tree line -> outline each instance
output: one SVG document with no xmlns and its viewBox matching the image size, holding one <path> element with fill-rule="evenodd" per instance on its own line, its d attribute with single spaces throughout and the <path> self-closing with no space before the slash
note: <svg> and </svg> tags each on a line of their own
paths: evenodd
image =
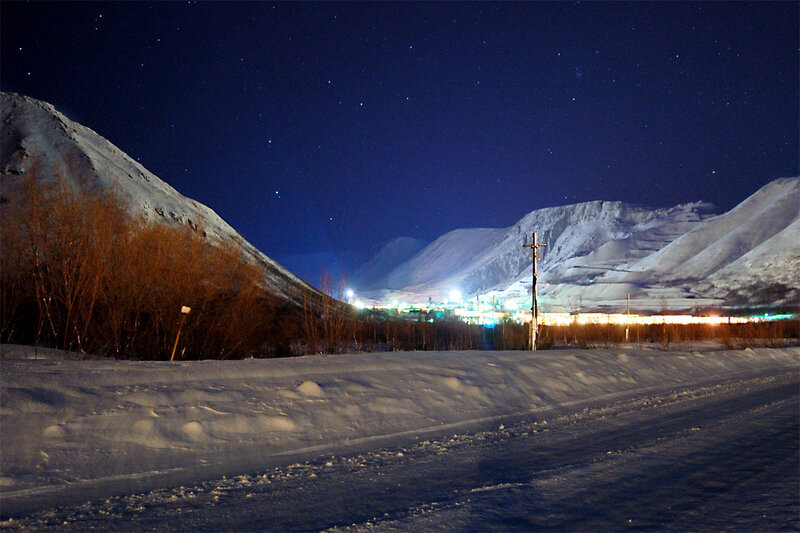
<svg viewBox="0 0 800 533">
<path fill-rule="evenodd" d="M 464 323 L 456 318 L 420 314 L 411 319 L 394 311 L 359 311 L 342 302 L 345 285 L 329 274 L 323 274 L 320 291 L 304 286 L 302 301 L 293 303 L 266 290 L 261 269 L 232 242 L 211 242 L 201 225 L 177 226 L 154 223 L 130 215 L 124 200 L 112 191 L 90 192 L 59 178 L 51 185 L 40 179 L 34 167 L 1 204 L 0 261 L 0 342 L 56 347 L 71 352 L 128 359 L 169 360 L 181 322 L 180 311 L 184 305 L 192 309 L 182 326 L 176 359 L 192 359 L 295 356 L 305 354 L 405 350 L 461 350 L 478 349 L 519 350 L 528 348 L 528 326 L 508 320 L 489 327 Z M 736 346 L 745 340 L 797 337 L 797 321 L 766 326 L 700 327 L 655 326 L 630 328 L 630 341 L 668 343 L 714 337 L 726 346 Z M 539 350 L 562 344 L 583 347 L 613 346 L 625 341 L 624 326 L 576 325 L 540 328 Z"/>
<path fill-rule="evenodd" d="M 113 192 L 90 193 L 59 178 L 54 185 L 42 182 L 33 168 L 2 207 L 3 225 L 0 264 L 2 298 L 0 332 L 3 341 L 49 345 L 71 351 L 139 359 L 164 359 L 171 351 L 178 327 L 178 313 L 183 305 L 192 309 L 183 331 L 181 353 L 196 358 L 208 353 L 221 358 L 240 357 L 250 352 L 263 335 L 260 317 L 274 312 L 274 303 L 261 288 L 259 270 L 230 243 L 209 243 L 200 227 L 178 227 L 152 223 L 129 215 L 124 201 Z"/>
<path fill-rule="evenodd" d="M 344 286 L 328 274 L 323 275 L 320 292 L 306 285 L 300 302 L 292 302 L 270 293 L 262 281 L 263 271 L 232 242 L 212 242 L 204 233 L 202 223 L 184 226 L 155 223 L 131 215 L 123 198 L 111 191 L 89 191 L 57 175 L 53 183 L 45 182 L 34 168 L 10 189 L 0 208 L 2 227 L 0 242 L 0 342 L 50 346 L 70 352 L 127 359 L 166 360 L 171 357 L 180 326 L 181 330 L 176 359 L 191 359 L 295 356 L 303 354 L 385 350 L 449 350 L 493 347 L 482 337 L 483 329 L 453 319 L 435 322 L 405 320 L 398 316 L 366 316 L 342 302 Z M 192 309 L 182 325 L 180 311 L 184 305 Z"/>
</svg>

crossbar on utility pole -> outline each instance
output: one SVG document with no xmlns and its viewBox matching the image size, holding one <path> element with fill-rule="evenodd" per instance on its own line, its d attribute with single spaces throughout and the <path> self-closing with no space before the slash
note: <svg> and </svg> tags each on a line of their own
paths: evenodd
<svg viewBox="0 0 800 533">
<path fill-rule="evenodd" d="M 547 246 L 545 243 L 537 243 L 537 232 L 533 231 L 533 242 L 530 244 L 524 243 L 522 247 L 528 247 L 532 249 L 532 309 L 532 318 L 530 328 L 530 340 L 531 350 L 536 350 L 536 342 L 538 330 L 538 319 L 537 290 L 538 268 L 537 262 L 541 257 L 537 249 L 538 247 Z"/>
</svg>

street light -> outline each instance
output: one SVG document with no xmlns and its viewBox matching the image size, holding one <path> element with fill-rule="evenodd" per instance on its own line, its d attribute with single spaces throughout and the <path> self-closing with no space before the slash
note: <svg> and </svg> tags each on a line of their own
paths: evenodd
<svg viewBox="0 0 800 533">
<path fill-rule="evenodd" d="M 171 356 L 170 361 L 173 361 L 174 357 L 178 344 L 181 332 L 182 326 L 186 318 L 191 311 L 191 308 L 187 306 L 182 306 L 180 311 L 181 313 L 181 318 L 178 330 L 173 348 Z"/>
</svg>

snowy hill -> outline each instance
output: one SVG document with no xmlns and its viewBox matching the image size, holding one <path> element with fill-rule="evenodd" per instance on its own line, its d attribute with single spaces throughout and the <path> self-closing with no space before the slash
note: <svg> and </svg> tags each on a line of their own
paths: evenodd
<svg viewBox="0 0 800 533">
<path fill-rule="evenodd" d="M 2 124 L 2 134 L 0 138 L 0 176 L 3 186 L 3 194 L 9 201 L 13 201 L 14 187 L 36 165 L 43 181 L 55 181 L 58 172 L 69 182 L 93 190 L 112 190 L 129 202 L 131 212 L 152 221 L 178 225 L 201 226 L 209 237 L 221 241 L 233 241 L 263 267 L 265 284 L 276 294 L 297 301 L 304 283 L 291 273 L 250 244 L 210 208 L 182 195 L 107 140 L 92 130 L 70 120 L 48 103 L 13 93 L 0 93 L 0 120 Z"/>
<path fill-rule="evenodd" d="M 388 281 L 386 277 L 389 272 L 421 251 L 428 243 L 421 240 L 407 237 L 399 237 L 384 244 L 367 262 L 356 269 L 353 273 L 350 281 L 352 285 L 365 289 L 373 289 L 385 286 Z"/>
<path fill-rule="evenodd" d="M 529 302 L 531 269 L 530 250 L 521 246 L 537 230 L 539 242 L 548 244 L 541 251 L 539 290 L 544 311 L 621 310 L 629 293 L 637 310 L 688 310 L 711 306 L 790 305 L 800 289 L 800 178 L 786 178 L 773 181 L 727 213 L 714 215 L 712 205 L 701 202 L 654 210 L 622 203 L 598 201 L 536 210 L 526 215 L 514 227 L 499 229 L 459 229 L 442 236 L 411 259 L 387 272 L 385 285 L 378 290 L 366 291 L 365 296 L 386 301 L 393 299 L 411 302 L 444 301 L 453 289 L 472 298 L 478 295 L 493 296 L 505 302 Z"/>
</svg>

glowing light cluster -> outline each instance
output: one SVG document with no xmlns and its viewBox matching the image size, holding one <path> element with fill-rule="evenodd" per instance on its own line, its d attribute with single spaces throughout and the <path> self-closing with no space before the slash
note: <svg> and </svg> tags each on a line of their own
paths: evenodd
<svg viewBox="0 0 800 533">
<path fill-rule="evenodd" d="M 684 325 L 701 324 L 706 325 L 737 324 L 777 320 L 794 319 L 798 315 L 786 314 L 767 314 L 752 316 L 704 316 L 677 314 L 665 315 L 660 314 L 650 315 L 615 313 L 539 313 L 539 324 L 547 326 L 559 326 L 597 324 L 630 325 L 646 325 L 663 324 Z M 374 307 L 374 309 L 394 309 L 400 313 L 445 311 L 465 322 L 492 327 L 508 319 L 519 323 L 529 323 L 531 319 L 530 310 L 507 311 L 494 309 L 484 303 L 466 306 L 463 302 L 456 305 L 426 305 L 422 304 L 410 305 L 393 301 L 391 305 L 386 307 Z"/>
<path fill-rule="evenodd" d="M 479 324 L 490 328 L 507 320 L 522 324 L 531 322 L 531 311 L 523 300 L 510 299 L 502 302 L 493 295 L 461 301 L 462 295 L 457 289 L 449 292 L 447 302 L 420 302 L 410 304 L 393 299 L 389 305 L 371 307 L 377 310 L 393 310 L 399 314 L 429 313 L 437 318 L 452 316 L 471 324 Z M 735 324 L 796 319 L 798 314 L 773 314 L 769 313 L 747 316 L 702 316 L 686 314 L 657 314 L 651 315 L 616 313 L 573 313 L 561 312 L 557 313 L 539 312 L 539 324 L 547 326 L 566 326 L 574 324 L 653 325 L 667 324 L 680 325 L 700 324 L 705 325 Z M 358 307 L 362 308 L 366 305 L 359 300 Z"/>
<path fill-rule="evenodd" d="M 592 313 L 581 313 L 577 314 L 563 313 L 541 313 L 539 322 L 544 325 L 556 325 L 563 326 L 573 324 L 585 325 L 590 324 L 642 325 L 663 324 L 675 324 L 679 325 L 702 324 L 713 325 L 750 322 L 758 320 L 750 317 L 699 316 L 691 315 L 639 315 Z M 525 317 L 526 322 L 531 321 L 529 312 Z"/>
</svg>

